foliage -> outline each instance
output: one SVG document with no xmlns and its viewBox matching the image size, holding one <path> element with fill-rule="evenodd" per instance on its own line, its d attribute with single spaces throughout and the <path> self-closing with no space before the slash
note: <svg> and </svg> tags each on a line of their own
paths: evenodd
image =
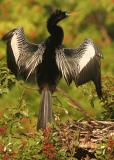
<svg viewBox="0 0 114 160">
<path fill-rule="evenodd" d="M 34 127 L 34 123 L 36 123 L 33 116 L 32 115 L 32 119 L 24 107 L 21 106 L 21 108 L 13 107 L 15 108 L 9 109 L 9 108 L 0 113 L 0 159 L 4 160 L 5 158 L 3 157 L 7 157 L 8 160 L 11 159 L 18 159 L 16 160 L 25 159 L 27 160 L 32 159 L 46 159 L 50 160 L 57 159 L 61 159 L 67 157 L 67 154 L 64 154 L 68 151 L 66 150 L 70 150 L 69 155 L 74 153 L 72 146 L 73 147 L 75 136 L 72 135 L 75 133 L 70 134 L 69 130 L 64 125 L 64 129 L 66 130 L 65 134 L 67 134 L 67 138 L 68 140 L 65 140 L 65 135 L 61 131 L 59 127 L 53 127 L 54 133 L 50 127 L 42 131 L 36 132 L 36 127 Z M 69 140 L 73 141 L 70 145 Z M 67 143 L 64 142 L 66 141 Z"/>
<path fill-rule="evenodd" d="M 97 159 L 102 160 L 104 160 L 113 159 L 114 149 L 114 136 L 110 136 L 109 139 L 104 139 L 104 141 L 100 144 L 99 145 L 96 151 L 96 155 L 95 153 Z"/>
<path fill-rule="evenodd" d="M 12 86 L 13 85 L 16 83 L 15 76 L 11 74 L 6 66 L 6 64 L 2 61 L 1 60 L 0 69 L 0 96 L 1 96 L 6 93 L 8 93 L 9 90 Z"/>
<path fill-rule="evenodd" d="M 104 95 L 103 106 L 105 110 L 105 111 L 102 112 L 101 119 L 108 120 L 112 120 L 110 119 L 114 120 L 114 86 L 113 88 L 114 84 L 114 77 L 109 76 L 111 77 L 105 76 L 107 77 L 103 77 L 104 85 L 103 84 L 104 90 Z"/>
<path fill-rule="evenodd" d="M 76 123 L 72 121 L 70 121 L 66 123 L 62 123 L 61 120 L 56 118 L 56 123 L 43 130 L 39 130 L 39 132 L 36 131 L 36 118 L 28 112 L 28 111 L 25 106 L 20 106 L 9 108 L 5 110 L 0 112 L 0 159 L 3 160 L 11 160 L 9 159 L 15 160 L 19 160 L 21 159 L 28 160 L 32 159 L 37 160 L 37 159 L 42 160 L 46 159 L 49 160 L 63 160 L 72 159 L 72 160 L 76 159 L 76 153 L 78 152 L 79 140 L 79 129 L 74 128 L 74 126 L 72 126 Z M 98 159 L 104 159 L 108 160 L 109 158 L 110 160 L 113 155 L 114 149 L 114 141 L 113 136 L 110 136 L 109 139 L 105 139 L 105 136 L 103 142 L 99 143 L 95 155 Z"/>
</svg>

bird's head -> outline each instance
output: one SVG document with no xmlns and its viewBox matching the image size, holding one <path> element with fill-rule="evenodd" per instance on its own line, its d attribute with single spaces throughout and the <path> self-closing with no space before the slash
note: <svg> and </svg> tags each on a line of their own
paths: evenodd
<svg viewBox="0 0 114 160">
<path fill-rule="evenodd" d="M 11 39 L 16 32 L 17 29 L 15 29 L 17 28 L 13 29 L 4 35 L 2 38 L 3 41 L 7 41 Z"/>
<path fill-rule="evenodd" d="M 56 24 L 60 21 L 68 17 L 69 15 L 66 11 L 62 11 L 57 9 L 58 10 L 56 10 L 53 12 L 48 20 L 48 22 L 51 22 L 51 24 Z"/>
</svg>

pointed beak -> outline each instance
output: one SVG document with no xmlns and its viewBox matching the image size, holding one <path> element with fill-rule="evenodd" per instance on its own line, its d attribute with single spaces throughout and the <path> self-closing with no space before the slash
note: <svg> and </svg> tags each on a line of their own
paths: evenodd
<svg viewBox="0 0 114 160">
<path fill-rule="evenodd" d="M 66 13 L 68 17 L 69 16 L 74 16 L 78 14 L 77 12 L 72 12 L 70 13 Z"/>
</svg>

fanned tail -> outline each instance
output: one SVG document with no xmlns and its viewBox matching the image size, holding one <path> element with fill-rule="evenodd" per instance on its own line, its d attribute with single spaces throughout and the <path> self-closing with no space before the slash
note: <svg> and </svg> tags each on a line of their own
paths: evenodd
<svg viewBox="0 0 114 160">
<path fill-rule="evenodd" d="M 39 113 L 38 121 L 37 125 L 37 129 L 46 128 L 48 123 L 50 123 L 52 119 L 52 96 L 50 91 L 46 88 L 45 87 L 42 91 L 41 95 L 41 99 Z"/>
</svg>

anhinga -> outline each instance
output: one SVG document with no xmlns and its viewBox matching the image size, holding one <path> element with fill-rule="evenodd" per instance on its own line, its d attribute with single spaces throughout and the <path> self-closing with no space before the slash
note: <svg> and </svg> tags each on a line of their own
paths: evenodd
<svg viewBox="0 0 114 160">
<path fill-rule="evenodd" d="M 19 75 L 27 79 L 32 74 L 36 76 L 37 81 L 41 95 L 41 100 L 40 104 L 39 117 L 37 128 L 46 128 L 47 124 L 52 121 L 52 94 L 55 90 L 58 83 L 62 76 L 63 76 L 69 86 L 73 80 L 77 86 L 81 85 L 89 81 L 93 81 L 95 85 L 98 96 L 100 98 L 102 97 L 101 76 L 100 63 L 101 55 L 98 49 L 91 39 L 85 39 L 83 43 L 77 48 L 72 49 L 70 48 L 63 48 L 62 45 L 64 34 L 63 29 L 57 25 L 58 22 L 66 18 L 71 15 L 66 12 L 59 10 L 55 10 L 49 18 L 47 22 L 47 28 L 50 35 L 45 41 L 39 44 L 31 43 L 26 40 L 24 33 L 23 28 L 20 27 L 12 30 L 5 35 L 2 39 L 7 41 L 7 61 L 9 69 L 17 76 Z M 33 74 L 35 72 L 36 74 Z"/>
</svg>

